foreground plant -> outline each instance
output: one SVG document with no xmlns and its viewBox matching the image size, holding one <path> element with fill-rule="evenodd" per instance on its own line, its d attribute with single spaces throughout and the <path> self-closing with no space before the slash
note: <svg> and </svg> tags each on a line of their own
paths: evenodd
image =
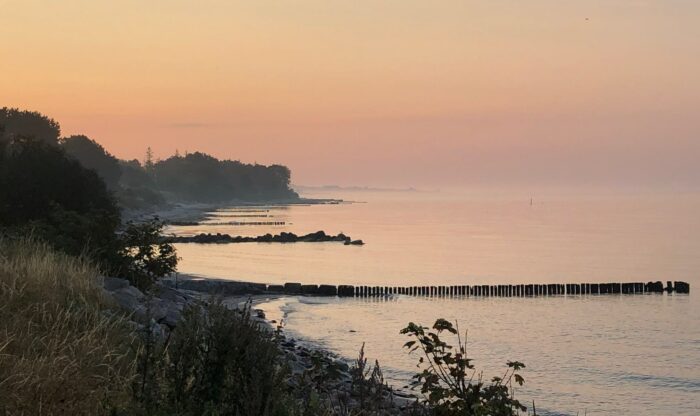
<svg viewBox="0 0 700 416">
<path fill-rule="evenodd" d="M 135 340 L 131 325 L 123 315 L 109 309 L 113 307 L 104 295 L 97 269 L 85 261 L 52 250 L 48 245 L 28 239 L 13 241 L 0 239 L 0 415 L 107 415 L 109 406 L 127 401 L 129 386 L 135 373 L 135 358 L 131 347 Z"/>
<path fill-rule="evenodd" d="M 425 403 L 433 409 L 435 415 L 460 415 L 469 416 L 473 415 L 506 416 L 516 415 L 520 411 L 526 411 L 526 407 L 514 398 L 514 389 L 513 382 L 523 386 L 524 378 L 517 372 L 526 366 L 519 361 L 508 361 L 506 371 L 503 377 L 493 377 L 490 384 L 484 383 L 481 373 L 477 373 L 471 359 L 466 355 L 466 333 L 463 341 L 457 328 L 450 322 L 444 319 L 438 319 L 431 329 L 411 322 L 400 332 L 414 338 L 404 344 L 410 353 L 420 352 L 418 367 L 424 370 L 414 376 L 414 384 L 420 387 L 421 393 L 425 395 Z M 439 338 L 446 332 L 458 338 L 456 348 Z"/>
</svg>

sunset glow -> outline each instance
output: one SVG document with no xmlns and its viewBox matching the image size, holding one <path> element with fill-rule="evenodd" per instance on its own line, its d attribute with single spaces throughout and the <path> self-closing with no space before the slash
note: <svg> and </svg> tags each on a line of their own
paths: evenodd
<svg viewBox="0 0 700 416">
<path fill-rule="evenodd" d="M 700 82 L 700 2 L 687 0 L 495 1 L 250 1 L 178 0 L 68 1 L 0 0 L 0 100 L 3 105 L 37 110 L 60 121 L 64 135 L 85 133 L 122 158 L 142 158 L 148 144 L 160 158 L 188 150 L 201 150 L 219 157 L 289 165 L 295 183 L 394 186 L 427 186 L 534 183 L 538 184 L 698 186 L 700 176 L 696 161 L 700 159 Z"/>
</svg>

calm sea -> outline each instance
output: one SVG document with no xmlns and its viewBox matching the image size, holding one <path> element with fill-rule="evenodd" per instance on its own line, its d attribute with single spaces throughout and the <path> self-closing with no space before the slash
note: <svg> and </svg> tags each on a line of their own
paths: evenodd
<svg viewBox="0 0 700 416">
<path fill-rule="evenodd" d="M 364 341 L 369 358 L 378 358 L 388 380 L 397 388 L 406 389 L 418 358 L 401 350 L 406 339 L 398 331 L 410 321 L 430 326 L 438 316 L 458 321 L 461 329 L 468 331 L 468 352 L 486 378 L 502 374 L 506 360 L 524 361 L 526 383 L 516 394 L 543 414 L 636 415 L 700 415 L 700 299 L 695 292 L 700 288 L 700 194 L 550 194 L 453 192 L 356 192 L 308 195 L 312 197 L 341 197 L 356 204 L 231 208 L 212 213 L 206 225 L 171 228 L 176 233 L 220 232 L 235 235 L 256 235 L 289 231 L 299 234 L 322 230 L 332 234 L 343 232 L 367 243 L 360 247 L 329 243 L 201 245 L 179 244 L 180 272 L 204 276 L 270 283 L 298 282 L 324 284 L 413 285 L 493 284 L 681 280 L 691 283 L 691 295 L 578 296 L 545 298 L 426 299 L 398 296 L 383 300 L 310 298 L 282 298 L 263 304 L 270 317 L 285 319 L 287 332 L 299 339 L 319 344 L 351 360 Z"/>
</svg>

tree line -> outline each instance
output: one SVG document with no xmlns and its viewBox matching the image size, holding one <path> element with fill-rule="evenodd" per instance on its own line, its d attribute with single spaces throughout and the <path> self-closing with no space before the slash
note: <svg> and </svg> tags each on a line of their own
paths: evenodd
<svg viewBox="0 0 700 416">
<path fill-rule="evenodd" d="M 163 160 L 154 160 L 150 148 L 143 163 L 137 160 L 120 160 L 95 141 L 84 135 L 62 137 L 59 123 L 41 113 L 10 108 L 1 108 L 0 116 L 0 140 L 7 145 L 11 142 L 32 141 L 60 148 L 67 155 L 78 161 L 82 166 L 95 172 L 105 183 L 109 191 L 113 193 L 122 207 L 128 209 L 142 209 L 162 205 L 169 201 L 204 202 L 293 200 L 299 197 L 290 187 L 291 172 L 286 166 L 272 165 L 248 164 L 233 160 L 221 160 L 201 152 L 187 153 L 183 156 L 177 153 Z"/>
</svg>

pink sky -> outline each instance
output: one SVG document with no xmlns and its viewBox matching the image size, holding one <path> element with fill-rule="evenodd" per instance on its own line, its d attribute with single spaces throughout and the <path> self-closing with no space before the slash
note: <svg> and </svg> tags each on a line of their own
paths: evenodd
<svg viewBox="0 0 700 416">
<path fill-rule="evenodd" d="M 160 158 L 179 151 L 201 150 L 223 158 L 286 164 L 293 170 L 295 183 L 428 187 L 495 184 L 617 184 L 698 186 L 700 181 L 700 2 L 689 0 L 602 0 L 384 1 L 183 1 L 0 1 L 0 105 L 39 110 L 59 120 L 65 134 L 85 133 L 122 158 L 141 158 L 149 144 Z"/>
</svg>

